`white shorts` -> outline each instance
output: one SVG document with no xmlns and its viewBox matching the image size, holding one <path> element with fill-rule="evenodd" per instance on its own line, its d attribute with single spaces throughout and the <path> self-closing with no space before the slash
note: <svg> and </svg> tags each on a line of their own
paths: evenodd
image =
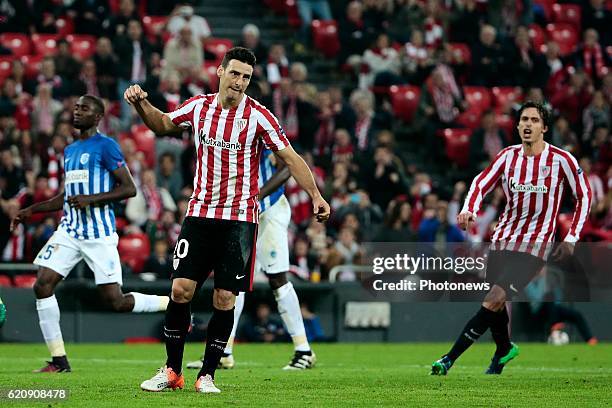
<svg viewBox="0 0 612 408">
<path fill-rule="evenodd" d="M 260 271 L 268 274 L 274 274 L 289 271 L 289 263 L 288 231 L 291 215 L 290 204 L 283 194 L 279 200 L 260 215 L 258 229 L 256 249 L 256 271 Z"/>
<path fill-rule="evenodd" d="M 122 272 L 119 254 L 117 249 L 118 237 L 116 233 L 111 236 L 87 240 L 80 240 L 72 237 L 60 226 L 41 250 L 35 259 L 33 264 L 51 269 L 66 278 L 77 263 L 84 259 L 87 264 L 93 272 L 96 285 L 115 283 L 122 284 Z"/>
</svg>

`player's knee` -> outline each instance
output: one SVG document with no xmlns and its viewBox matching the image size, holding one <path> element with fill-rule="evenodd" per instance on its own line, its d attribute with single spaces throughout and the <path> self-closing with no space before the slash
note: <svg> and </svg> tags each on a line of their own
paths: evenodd
<svg viewBox="0 0 612 408">
<path fill-rule="evenodd" d="M 41 299 L 49 297 L 53 295 L 54 288 L 51 282 L 39 277 L 33 285 L 33 289 L 35 293 L 37 299 Z"/>
<path fill-rule="evenodd" d="M 272 290 L 274 290 L 278 289 L 283 286 L 288 282 L 287 280 L 286 273 L 282 272 L 284 273 L 273 274 L 267 275 L 269 279 L 269 283 Z"/>
<path fill-rule="evenodd" d="M 194 291 L 184 287 L 180 285 L 173 285 L 171 297 L 174 302 L 179 303 L 185 303 L 190 302 L 193 296 Z"/>
<path fill-rule="evenodd" d="M 235 301 L 235 296 L 232 292 L 225 290 L 219 289 L 215 289 L 215 293 L 213 297 L 213 304 L 216 309 L 221 310 L 229 310 L 234 307 Z"/>
</svg>

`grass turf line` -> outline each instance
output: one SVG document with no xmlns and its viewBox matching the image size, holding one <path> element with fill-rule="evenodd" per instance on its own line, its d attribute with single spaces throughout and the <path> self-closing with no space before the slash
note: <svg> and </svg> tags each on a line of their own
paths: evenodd
<svg viewBox="0 0 612 408">
<path fill-rule="evenodd" d="M 561 347 L 522 343 L 520 356 L 509 364 L 501 376 L 483 375 L 494 349 L 494 345 L 485 343 L 475 345 L 463 355 L 446 377 L 428 376 L 430 363 L 448 349 L 449 344 L 314 344 L 319 362 L 316 368 L 303 372 L 285 372 L 280 369 L 291 358 L 292 350 L 289 344 L 267 345 L 238 344 L 235 349 L 236 368 L 232 370 L 218 370 L 216 383 L 223 392 L 219 395 L 202 395 L 194 392 L 195 370 L 185 370 L 186 388 L 180 391 L 147 394 L 139 389 L 139 383 L 152 376 L 165 359 L 164 345 L 70 344 L 66 346 L 73 372 L 65 374 L 36 374 L 29 371 L 41 367 L 47 357 L 46 347 L 41 344 L 0 344 L 0 389 L 30 388 L 47 389 L 68 388 L 70 393 L 68 401 L 39 403 L 0 401 L 0 406 L 36 406 L 87 407 L 102 406 L 119 408 L 216 405 L 251 406 L 417 406 L 555 407 L 564 406 L 610 406 L 612 399 L 612 344 L 601 344 L 594 347 L 578 344 Z M 199 357 L 203 345 L 187 344 L 185 362 Z"/>
</svg>

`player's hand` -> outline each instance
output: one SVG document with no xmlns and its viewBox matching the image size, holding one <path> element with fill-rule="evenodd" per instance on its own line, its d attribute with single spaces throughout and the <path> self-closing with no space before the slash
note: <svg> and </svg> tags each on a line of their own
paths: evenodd
<svg viewBox="0 0 612 408">
<path fill-rule="evenodd" d="M 324 200 L 322 196 L 319 195 L 318 197 L 314 198 L 312 202 L 313 204 L 313 212 L 318 222 L 323 222 L 327 221 L 330 215 L 331 210 L 329 204 Z"/>
<path fill-rule="evenodd" d="M 72 196 L 68 197 L 68 202 L 70 206 L 70 207 L 78 209 L 83 209 L 93 204 L 93 200 L 91 196 L 89 195 L 74 195 L 76 196 Z"/>
<path fill-rule="evenodd" d="M 476 218 L 473 213 L 467 212 L 463 212 L 457 215 L 457 224 L 461 229 L 465 231 L 466 230 L 470 227 L 471 223 L 475 222 Z"/>
<path fill-rule="evenodd" d="M 125 90 L 124 94 L 124 98 L 128 104 L 132 105 L 141 101 L 148 97 L 148 93 L 143 90 L 139 85 L 131 85 Z"/>
<path fill-rule="evenodd" d="M 31 217 L 32 213 L 32 212 L 29 207 L 18 211 L 14 218 L 12 218 L 10 225 L 10 231 L 12 232 L 14 229 L 19 223 L 23 223 L 27 221 L 27 219 Z"/>
<path fill-rule="evenodd" d="M 552 255 L 553 260 L 559 261 L 567 258 L 573 255 L 575 247 L 573 243 L 567 242 L 562 242 L 557 245 L 557 246 L 555 250 Z"/>
</svg>

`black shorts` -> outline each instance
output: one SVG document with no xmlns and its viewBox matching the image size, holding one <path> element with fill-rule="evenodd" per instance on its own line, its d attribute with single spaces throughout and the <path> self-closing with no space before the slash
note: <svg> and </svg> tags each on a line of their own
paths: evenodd
<svg viewBox="0 0 612 408">
<path fill-rule="evenodd" d="M 173 255 L 173 270 L 172 279 L 179 278 L 186 278 L 198 282 L 198 288 L 202 284 L 214 270 L 214 287 L 238 293 L 252 290 L 255 255 L 255 244 L 257 229 L 257 224 L 241 221 L 224 220 L 194 217 L 186 217 L 183 224 Z"/>
<path fill-rule="evenodd" d="M 520 292 L 540 271 L 544 265 L 543 259 L 528 253 L 515 251 L 503 250 L 491 250 L 487 258 L 486 275 L 486 282 L 500 286 L 505 290 L 508 298 Z"/>
</svg>

